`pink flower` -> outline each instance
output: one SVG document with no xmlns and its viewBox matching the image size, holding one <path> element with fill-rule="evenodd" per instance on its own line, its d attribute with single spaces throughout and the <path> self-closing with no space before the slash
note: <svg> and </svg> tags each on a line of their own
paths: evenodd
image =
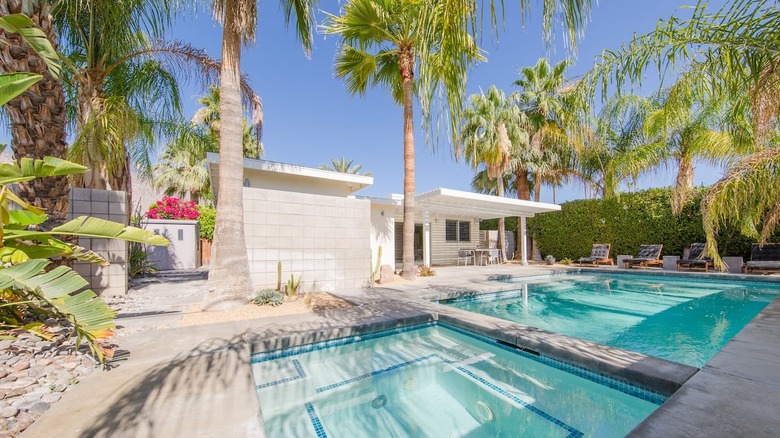
<svg viewBox="0 0 780 438">
<path fill-rule="evenodd" d="M 198 218 L 200 214 L 195 203 L 191 201 L 183 201 L 178 198 L 165 196 L 154 204 L 150 208 L 146 215 L 149 219 L 163 219 L 186 220 L 194 220 Z"/>
</svg>

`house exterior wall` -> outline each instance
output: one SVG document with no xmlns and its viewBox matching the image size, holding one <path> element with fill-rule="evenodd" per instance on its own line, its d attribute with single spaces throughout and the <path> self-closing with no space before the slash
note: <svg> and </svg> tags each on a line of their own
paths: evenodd
<svg viewBox="0 0 780 438">
<path fill-rule="evenodd" d="M 277 283 L 277 262 L 282 262 L 282 285 L 286 284 L 292 273 L 295 277 L 302 276 L 301 291 L 328 291 L 357 288 L 367 286 L 370 274 L 371 242 L 370 202 L 367 200 L 255 187 L 244 188 L 245 234 L 251 275 L 256 289 L 275 288 Z"/>
<path fill-rule="evenodd" d="M 282 191 L 344 197 L 351 195 L 352 191 L 342 182 L 336 181 L 318 180 L 316 184 L 312 184 L 311 179 L 299 177 L 295 175 L 275 174 L 270 178 L 268 172 L 252 169 L 244 168 L 244 187 L 261 188 Z"/>
<path fill-rule="evenodd" d="M 81 237 L 77 243 L 81 246 L 91 250 L 108 260 L 111 264 L 107 266 L 101 266 L 85 262 L 74 261 L 71 267 L 89 282 L 91 288 L 98 296 L 122 296 L 127 294 L 128 286 L 127 275 L 127 263 L 129 256 L 128 242 L 114 239 L 86 238 Z M 69 205 L 69 218 L 73 219 L 82 216 L 89 216 L 116 222 L 126 225 L 129 218 L 127 210 L 127 194 L 123 191 L 72 188 L 70 192 Z"/>
<path fill-rule="evenodd" d="M 371 257 L 372 269 L 374 268 L 379 247 L 381 246 L 382 250 L 382 255 L 380 265 L 386 265 L 395 266 L 395 240 L 394 236 L 395 220 L 393 216 L 394 206 L 378 204 L 371 204 Z"/>
<path fill-rule="evenodd" d="M 148 219 L 143 222 L 143 228 L 169 239 L 170 245 L 166 247 L 149 246 L 149 258 L 158 270 L 180 270 L 195 269 L 200 266 L 200 239 L 199 222 L 195 220 Z"/>
<path fill-rule="evenodd" d="M 458 254 L 458 249 L 470 249 L 479 247 L 479 222 L 473 218 L 438 218 L 431 221 L 431 264 L 436 265 L 456 265 Z M 446 242 L 446 220 L 450 220 L 467 221 L 471 222 L 470 231 L 470 242 L 465 242 L 458 241 L 454 242 Z"/>
</svg>

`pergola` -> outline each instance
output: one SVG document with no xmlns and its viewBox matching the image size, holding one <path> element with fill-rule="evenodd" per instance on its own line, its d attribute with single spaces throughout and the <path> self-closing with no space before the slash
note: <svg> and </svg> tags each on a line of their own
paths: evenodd
<svg viewBox="0 0 780 438">
<path fill-rule="evenodd" d="M 415 210 L 421 213 L 423 225 L 423 260 L 426 265 L 430 265 L 431 260 L 430 241 L 430 219 L 432 215 L 459 217 L 472 217 L 482 219 L 491 219 L 503 217 L 520 217 L 520 225 L 521 259 L 523 265 L 527 265 L 527 238 L 526 219 L 540 213 L 561 210 L 559 205 L 468 192 L 443 188 L 438 188 L 415 195 Z"/>
</svg>

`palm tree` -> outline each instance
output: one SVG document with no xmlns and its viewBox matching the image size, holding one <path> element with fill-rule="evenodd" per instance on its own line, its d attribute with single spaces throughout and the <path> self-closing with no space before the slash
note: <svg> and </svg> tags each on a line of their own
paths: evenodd
<svg viewBox="0 0 780 438">
<path fill-rule="evenodd" d="M 362 165 L 358 165 L 352 166 L 353 160 L 347 161 L 346 157 L 343 157 L 339 159 L 332 159 L 330 165 L 320 165 L 320 169 L 334 171 L 343 173 L 364 175 L 371 176 L 371 172 L 361 172 Z"/>
<path fill-rule="evenodd" d="M 644 123 L 645 132 L 651 142 L 650 147 L 657 150 L 653 155 L 659 160 L 673 160 L 677 167 L 677 176 L 672 192 L 671 206 L 674 214 L 678 214 L 682 209 L 693 187 L 694 169 L 693 164 L 695 159 L 704 159 L 714 163 L 735 156 L 738 152 L 729 133 L 713 129 L 719 122 L 720 111 L 719 103 L 712 98 L 706 102 L 695 102 L 689 90 L 672 87 L 672 89 L 662 93 L 656 101 L 657 108 L 649 113 Z M 651 166 L 658 163 L 648 162 L 645 164 Z"/>
<path fill-rule="evenodd" d="M 343 6 L 340 16 L 328 15 L 323 31 L 327 34 L 340 35 L 341 45 L 335 64 L 336 76 L 345 79 L 350 94 L 365 94 L 369 85 L 380 85 L 389 89 L 396 101 L 403 106 L 404 194 L 402 275 L 407 279 L 414 279 L 414 153 L 413 101 L 415 93 L 419 96 L 424 120 L 429 120 L 431 95 L 441 84 L 448 99 L 451 120 L 457 116 L 465 87 L 465 77 L 468 66 L 482 58 L 479 49 L 461 22 L 468 17 L 467 13 L 456 8 L 445 13 L 456 4 L 433 0 L 416 2 L 369 0 L 352 0 Z M 446 19 L 456 20 L 453 27 Z M 420 72 L 415 80 L 415 71 Z"/>
<path fill-rule="evenodd" d="M 244 230 L 243 187 L 242 118 L 240 94 L 241 75 L 240 70 L 241 45 L 254 42 L 257 25 L 257 3 L 253 0 L 217 0 L 212 3 L 214 16 L 223 24 L 222 57 L 220 80 L 220 112 L 219 147 L 220 153 L 217 210 L 214 233 L 213 254 L 209 277 L 209 289 L 202 306 L 206 310 L 217 310 L 234 308 L 247 302 L 252 291 L 252 282 L 249 270 Z M 307 54 L 311 51 L 312 37 L 311 29 L 314 17 L 313 0 L 283 0 L 279 3 L 285 12 L 288 25 L 294 12 L 297 35 Z"/>
<path fill-rule="evenodd" d="M 716 235 L 726 223 L 735 223 L 749 236 L 765 242 L 780 223 L 780 150 L 776 146 L 778 117 L 780 113 L 780 38 L 780 11 L 773 2 L 762 0 L 736 0 L 713 12 L 708 9 L 708 1 L 699 1 L 688 19 L 674 18 L 660 22 L 655 30 L 638 37 L 614 51 L 606 51 L 583 82 L 593 85 L 591 94 L 595 94 L 597 85 L 601 85 L 602 92 L 612 84 L 621 87 L 624 82 L 638 83 L 649 66 L 663 71 L 683 71 L 683 77 L 691 84 L 705 84 L 704 92 L 728 100 L 732 109 L 727 125 L 735 140 L 753 143 L 757 152 L 735 163 L 723 178 L 709 189 L 702 205 L 703 224 L 707 238 L 707 251 L 721 268 L 725 267 L 718 253 Z"/>
<path fill-rule="evenodd" d="M 534 200 L 538 202 L 544 175 L 552 173 L 557 161 L 562 162 L 555 154 L 563 146 L 568 145 L 568 138 L 566 132 L 566 125 L 570 118 L 571 109 L 567 101 L 567 93 L 569 89 L 564 76 L 566 68 L 570 65 L 570 61 L 564 60 L 552 66 L 546 58 L 540 58 L 534 66 L 521 69 L 521 78 L 515 81 L 515 85 L 522 87 L 521 91 L 513 93 L 512 97 L 526 114 L 528 119 L 531 151 L 536 160 L 531 166 L 534 182 Z M 528 180 L 528 169 L 517 169 L 518 184 L 525 184 Z M 518 194 L 527 190 L 518 187 Z"/>
<path fill-rule="evenodd" d="M 65 53 L 66 90 L 75 104 L 73 122 L 75 134 L 69 158 L 88 167 L 91 171 L 74 179 L 74 184 L 83 187 L 130 191 L 131 160 L 147 172 L 151 165 L 151 150 L 156 140 L 172 133 L 181 114 L 179 90 L 176 78 L 198 72 L 193 76 L 203 81 L 216 80 L 219 63 L 211 59 L 202 51 L 179 42 L 159 43 L 175 12 L 176 2 L 171 0 L 135 0 L 119 3 L 85 0 L 78 2 L 60 2 L 54 13 Z M 259 100 L 250 91 L 249 98 L 259 104 Z"/>
<path fill-rule="evenodd" d="M 40 75 L 40 79 L 23 93 L 9 102 L 4 108 L 9 117 L 12 138 L 11 145 L 15 159 L 18 163 L 23 157 L 39 159 L 49 156 L 64 159 L 67 155 L 66 126 L 67 122 L 65 100 L 62 81 L 56 74 L 52 74 L 44 57 L 26 42 L 24 37 L 17 32 L 0 31 L 0 55 L 4 61 L 0 63 L 0 73 L 28 72 Z M 48 229 L 65 222 L 67 218 L 70 186 L 66 176 L 57 176 L 37 179 L 17 184 L 18 194 L 24 201 L 46 211 L 50 217 L 43 226 Z M 56 49 L 56 36 L 51 15 L 51 2 L 44 1 L 9 0 L 0 3 L 0 16 L 6 17 L 12 14 L 26 13 L 36 27 L 42 31 L 51 46 Z"/>
<path fill-rule="evenodd" d="M 470 96 L 470 105 L 463 111 L 463 119 L 460 129 L 461 140 L 455 145 L 454 152 L 456 159 L 462 156 L 477 169 L 480 164 L 485 164 L 487 177 L 496 182 L 495 194 L 502 198 L 506 190 L 504 177 L 510 168 L 512 156 L 515 150 L 528 143 L 528 135 L 524 129 L 527 123 L 525 115 L 519 108 L 506 98 L 504 92 L 492 85 L 486 93 L 477 94 Z M 498 237 L 501 260 L 506 262 L 505 243 L 505 219 L 501 216 L 498 220 Z"/>
<path fill-rule="evenodd" d="M 156 188 L 164 190 L 168 195 L 188 196 L 191 201 L 199 202 L 204 195 L 211 200 L 211 186 L 206 164 L 206 153 L 217 152 L 219 148 L 219 88 L 211 86 L 207 94 L 198 100 L 203 106 L 197 110 L 191 121 L 182 124 L 180 128 L 168 142 L 159 162 L 152 167 L 153 183 Z M 242 140 L 244 156 L 248 158 L 259 158 L 263 153 L 263 148 L 257 137 L 258 130 L 244 119 Z"/>
</svg>

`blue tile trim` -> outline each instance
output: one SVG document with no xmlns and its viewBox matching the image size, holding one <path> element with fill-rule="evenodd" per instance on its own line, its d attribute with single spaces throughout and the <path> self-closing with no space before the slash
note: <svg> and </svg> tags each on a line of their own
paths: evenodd
<svg viewBox="0 0 780 438">
<path fill-rule="evenodd" d="M 397 334 L 424 329 L 436 325 L 435 321 L 428 323 L 408 326 L 381 331 L 349 336 L 298 346 L 281 349 L 268 352 L 254 353 L 251 359 L 252 364 L 301 354 L 350 344 L 365 340 L 377 339 Z"/>
<path fill-rule="evenodd" d="M 327 438 L 327 434 L 320 420 L 312 403 L 306 403 L 305 407 L 315 432 L 318 438 Z"/>
<path fill-rule="evenodd" d="M 438 325 L 442 327 L 472 338 L 489 344 L 493 346 L 501 349 L 575 375 L 579 377 L 655 404 L 659 406 L 665 402 L 668 397 L 650 390 L 616 378 L 612 376 L 596 372 L 587 368 L 565 362 L 550 356 L 544 354 L 536 355 L 502 344 L 491 338 L 482 335 L 450 324 L 439 322 Z"/>
<path fill-rule="evenodd" d="M 256 389 L 262 389 L 267 387 L 274 386 L 281 384 L 287 383 L 298 380 L 308 377 L 305 371 L 300 363 L 297 359 L 293 359 L 292 362 L 298 375 L 278 380 L 257 385 L 256 384 Z"/>
<path fill-rule="evenodd" d="M 321 387 L 316 389 L 316 392 L 319 393 L 356 382 L 370 377 L 374 377 L 389 372 L 391 372 L 404 367 L 410 365 L 433 358 L 443 359 L 437 354 L 430 354 L 425 356 L 420 357 L 405 362 L 399 363 L 383 369 L 377 370 L 343 381 Z"/>
</svg>

